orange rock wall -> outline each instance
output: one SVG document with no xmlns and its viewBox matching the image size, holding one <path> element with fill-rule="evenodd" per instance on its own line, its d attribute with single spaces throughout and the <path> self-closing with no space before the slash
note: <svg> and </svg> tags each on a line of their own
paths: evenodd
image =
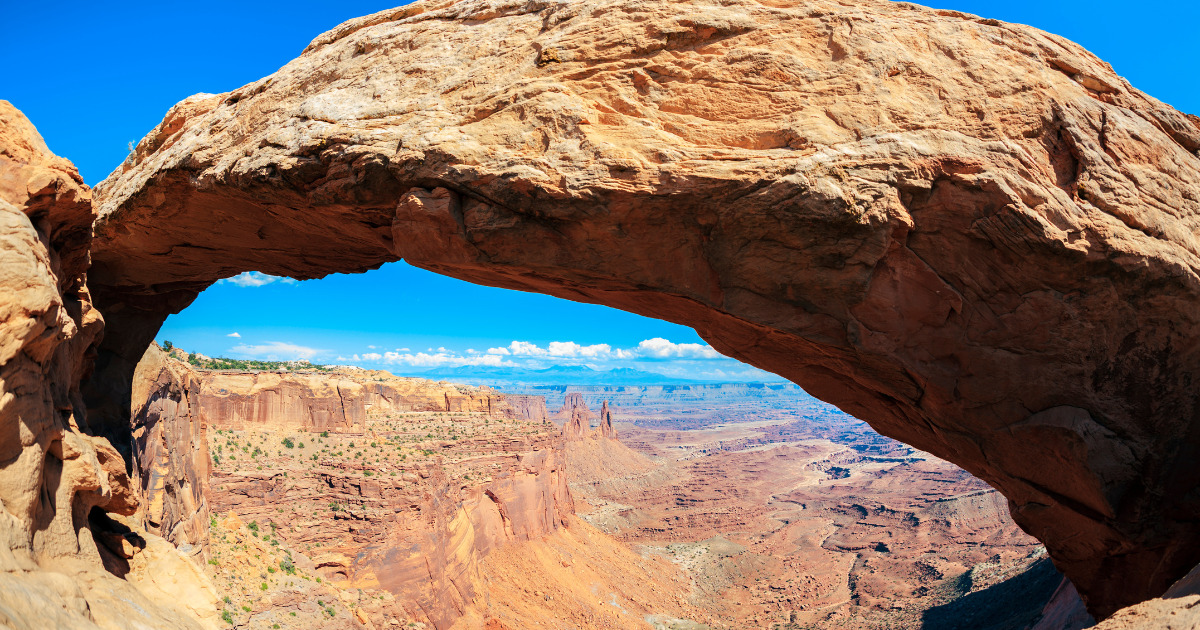
<svg viewBox="0 0 1200 630">
<path fill-rule="evenodd" d="M 507 543 L 535 540 L 559 529 L 574 512 L 574 502 L 567 485 L 561 441 L 546 436 L 535 441 L 476 445 L 492 472 L 490 481 L 465 482 L 451 473 L 451 463 L 439 460 L 407 469 L 399 476 L 362 477 L 357 466 L 338 471 L 265 471 L 256 475 L 220 474 L 213 477 L 212 506 L 217 513 L 236 512 L 246 521 L 273 522 L 290 543 L 317 546 L 311 557 L 316 568 L 341 587 L 382 588 L 394 593 L 406 616 L 422 620 L 441 630 L 483 605 L 480 562 L 495 549 Z M 342 507 L 317 516 L 278 510 L 280 505 L 291 505 L 315 496 Z"/>
<path fill-rule="evenodd" d="M 283 524 L 316 541 L 339 546 L 340 553 L 314 556 L 315 564 L 335 583 L 380 586 L 394 593 L 408 616 L 425 619 L 436 628 L 446 628 L 481 604 L 480 561 L 502 544 L 537 539 L 557 530 L 574 512 L 560 440 L 547 437 L 461 445 L 483 454 L 493 466 L 489 481 L 462 485 L 439 462 L 421 465 L 398 477 L 361 477 L 361 470 L 265 472 L 252 477 L 217 474 L 214 478 L 206 431 L 217 429 L 361 431 L 369 414 L 400 412 L 455 413 L 467 411 L 535 421 L 545 410 L 544 397 L 521 397 L 516 408 L 494 390 L 399 378 L 380 372 L 317 374 L 203 372 L 170 357 L 153 344 L 136 368 L 133 387 L 134 483 L 142 505 L 136 517 L 150 531 L 199 552 L 205 548 L 209 515 L 230 512 Z M 347 507 L 316 521 L 286 521 L 275 508 L 313 495 Z"/>
<path fill-rule="evenodd" d="M 413 412 L 482 413 L 499 417 L 521 417 L 502 395 L 487 387 L 478 388 L 439 383 L 422 379 L 395 377 L 386 372 L 364 372 L 319 373 L 251 372 L 242 373 L 206 372 L 201 376 L 197 404 L 200 418 L 218 428 L 286 427 L 312 431 L 335 430 L 360 430 L 369 414 Z"/>
<path fill-rule="evenodd" d="M 208 483 L 212 465 L 206 437 L 207 424 L 197 411 L 203 377 L 183 363 L 171 359 L 156 345 L 151 345 L 136 369 L 133 384 L 132 420 L 134 445 L 132 460 L 134 480 L 141 502 L 137 517 L 145 529 L 185 549 L 202 551 L 208 539 Z"/>
<path fill-rule="evenodd" d="M 526 420 L 538 422 L 549 422 L 549 416 L 546 405 L 546 400 L 544 396 L 536 395 L 522 395 L 506 394 L 505 397 L 513 409 L 517 417 Z"/>
</svg>

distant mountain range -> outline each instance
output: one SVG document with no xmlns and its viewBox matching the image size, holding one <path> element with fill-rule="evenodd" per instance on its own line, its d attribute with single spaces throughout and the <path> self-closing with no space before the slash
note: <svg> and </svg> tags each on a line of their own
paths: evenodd
<svg viewBox="0 0 1200 630">
<path fill-rule="evenodd" d="M 678 378 L 631 368 L 618 368 L 610 370 L 597 370 L 584 366 L 570 366 L 556 365 L 542 369 L 512 368 L 484 366 L 466 366 L 454 368 L 441 368 L 419 373 L 408 373 L 404 375 L 476 385 L 596 385 L 605 386 L 695 384 L 731 382 L 731 379 L 715 380 Z M 760 380 L 784 380 L 777 377 L 773 379 Z"/>
</svg>

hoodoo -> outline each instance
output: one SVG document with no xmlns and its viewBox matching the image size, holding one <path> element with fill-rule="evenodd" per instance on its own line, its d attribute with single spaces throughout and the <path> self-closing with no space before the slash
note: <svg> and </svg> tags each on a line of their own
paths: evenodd
<svg viewBox="0 0 1200 630">
<path fill-rule="evenodd" d="M 578 393 L 569 394 L 564 404 L 558 415 L 563 421 L 561 434 L 569 441 L 578 440 L 588 437 L 591 432 L 590 423 L 591 413 Z"/>
<path fill-rule="evenodd" d="M 121 511 L 104 435 L 128 459 L 130 384 L 135 366 L 162 323 L 215 281 L 248 270 L 301 278 L 366 270 L 395 259 L 470 281 L 602 304 L 691 326 L 719 351 L 791 379 L 884 433 L 960 465 L 1005 494 L 1017 524 L 1040 539 L 1097 616 L 1162 593 L 1200 561 L 1200 235 L 1200 120 L 1147 97 L 1078 45 L 1032 28 L 885 0 L 777 2 L 430 0 L 350 21 L 319 37 L 279 72 L 224 95 L 196 95 L 178 104 L 96 192 L 97 219 L 87 283 L 107 324 L 94 371 L 81 391 L 85 349 L 99 334 L 83 283 L 88 243 L 85 192 L 53 162 L 3 195 L 15 208 L 7 232 L 41 254 L 18 261 L 29 277 L 3 353 L 4 400 L 28 406 L 29 414 L 1 411 L 24 474 L 2 487 L 5 506 L 24 505 L 15 528 L 34 552 L 74 537 L 91 505 Z M 51 516 L 32 502 L 51 463 L 71 472 L 74 531 L 66 502 Z M 34 522 L 54 516 L 49 538 L 32 537 Z"/>
<path fill-rule="evenodd" d="M 612 416 L 607 399 L 602 404 L 600 415 L 600 421 L 599 432 L 601 437 L 611 439 L 617 439 L 617 433 L 615 428 L 612 423 Z"/>
</svg>

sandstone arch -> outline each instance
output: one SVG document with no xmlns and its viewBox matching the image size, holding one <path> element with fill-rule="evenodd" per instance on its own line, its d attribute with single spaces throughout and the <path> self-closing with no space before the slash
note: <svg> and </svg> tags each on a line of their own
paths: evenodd
<svg viewBox="0 0 1200 630">
<path fill-rule="evenodd" d="M 395 259 L 467 280 L 607 305 L 692 326 L 720 351 L 790 378 L 885 433 L 957 463 L 1004 492 L 1018 523 L 1042 541 L 1097 615 L 1159 594 L 1200 560 L 1200 403 L 1200 122 L 1144 95 L 1079 46 L 1031 28 L 893 2 L 724 2 L 467 0 L 423 3 L 351 21 L 319 38 L 280 72 L 225 95 L 200 95 L 180 103 L 96 191 L 98 211 L 90 284 L 108 325 L 89 395 L 89 419 L 118 444 L 128 421 L 128 375 L 163 320 L 217 279 L 248 270 L 302 278 L 364 270 Z"/>
</svg>

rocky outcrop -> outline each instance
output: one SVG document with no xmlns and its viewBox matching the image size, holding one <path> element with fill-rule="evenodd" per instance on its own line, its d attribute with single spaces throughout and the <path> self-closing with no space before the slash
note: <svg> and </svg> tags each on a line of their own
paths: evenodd
<svg viewBox="0 0 1200 630">
<path fill-rule="evenodd" d="M 579 393 L 573 392 L 566 395 L 563 406 L 555 415 L 556 423 L 561 422 L 562 427 L 561 434 L 566 441 L 577 441 L 593 436 L 590 425 L 592 414 Z"/>
<path fill-rule="evenodd" d="M 600 415 L 600 420 L 599 433 L 602 438 L 617 440 L 617 432 L 612 422 L 612 416 L 607 399 L 602 404 Z"/>
<path fill-rule="evenodd" d="M 546 401 L 545 396 L 505 394 L 505 399 L 512 408 L 515 415 L 520 419 L 544 423 L 549 422 L 549 415 L 546 406 Z"/>
<path fill-rule="evenodd" d="M 1005 493 L 1017 523 L 1041 539 L 1097 615 L 1159 594 L 1200 560 L 1197 373 L 1200 320 L 1200 122 L 1140 92 L 1076 44 L 1028 27 L 883 0 L 768 3 L 749 2 L 439 0 L 423 2 L 351 21 L 318 38 L 280 72 L 227 94 L 195 96 L 177 105 L 100 188 L 92 287 L 110 322 L 98 364 L 102 382 L 124 383 L 162 321 L 214 281 L 249 269 L 301 278 L 364 270 L 395 259 L 467 280 L 613 306 L 691 326 L 721 352 L 785 376 L 893 437 L 953 461 Z M 120 433 L 120 417 L 98 416 L 103 432 Z"/>
<path fill-rule="evenodd" d="M 476 600 L 485 590 L 479 564 L 494 550 L 508 543 L 538 540 L 558 530 L 574 512 L 561 452 L 544 448 L 521 454 L 508 463 L 490 484 L 461 488 L 451 485 L 441 470 L 434 467 L 427 481 L 416 489 L 419 494 L 415 501 L 385 491 L 382 496 L 399 508 L 377 543 L 370 545 L 346 564 L 347 580 L 383 588 L 400 596 L 412 616 L 425 619 L 437 629 L 447 628 L 480 605 Z"/>
<path fill-rule="evenodd" d="M 394 595 L 384 617 L 417 620 L 443 630 L 486 608 L 487 587 L 480 564 L 492 551 L 510 544 L 539 540 L 563 528 L 575 511 L 568 486 L 562 442 L 544 422 L 496 420 L 482 413 L 468 419 L 431 414 L 379 419 L 365 428 L 370 438 L 356 434 L 303 435 L 295 448 L 275 450 L 287 428 L 271 425 L 221 433 L 217 443 L 230 447 L 213 474 L 211 500 L 215 513 L 234 513 L 307 552 L 317 573 L 339 588 L 380 590 Z M 439 432 L 447 426 L 468 432 L 473 437 L 436 443 L 420 441 L 429 430 Z M 246 456 L 239 445 L 264 446 L 264 453 Z M 233 454 L 260 464 L 239 469 Z"/>
<path fill-rule="evenodd" d="M 1095 630 L 1187 630 L 1200 627 L 1200 566 L 1197 566 L 1165 592 L 1162 597 L 1149 600 L 1123 610 L 1094 626 Z"/>
<path fill-rule="evenodd" d="M 88 293 L 86 283 L 92 217 L 89 191 L 69 161 L 53 156 L 29 121 L 7 102 L 0 102 L 0 237 L 5 241 L 0 249 L 0 290 L 5 296 L 0 319 L 0 462 L 5 462 L 0 482 L 0 530 L 11 553 L 4 554 L 3 569 L 10 571 L 77 557 L 99 559 L 86 522 L 94 507 L 129 515 L 136 507 L 121 457 L 105 439 L 85 433 L 88 427 L 79 385 L 90 367 L 87 354 L 98 339 L 104 324 Z"/>
<path fill-rule="evenodd" d="M 121 453 L 88 420 L 79 384 L 87 376 L 104 321 L 92 303 L 86 284 L 92 217 L 89 191 L 70 162 L 53 155 L 28 120 L 6 101 L 0 101 L 0 386 L 0 584 L 0 625 L 16 628 L 68 627 L 75 628 L 198 628 L 215 621 L 214 596 L 201 585 L 185 602 L 157 596 L 162 589 L 146 582 L 148 574 L 174 569 L 175 558 L 144 550 L 166 543 L 150 534 L 132 530 L 119 520 L 140 508 Z"/>
<path fill-rule="evenodd" d="M 516 409 L 507 397 L 487 387 L 472 387 L 416 378 L 396 377 L 385 371 L 354 370 L 334 373 L 244 372 L 199 372 L 196 401 L 200 420 L 215 427 L 234 429 L 277 427 L 316 431 L 332 430 L 361 431 L 368 416 L 399 412 L 481 413 L 500 418 L 525 418 L 538 415 L 537 404 L 528 400 L 520 400 L 521 410 Z M 544 416 L 544 400 L 540 410 Z"/>
<path fill-rule="evenodd" d="M 569 392 L 564 395 L 564 402 L 556 414 L 556 418 L 564 421 L 569 418 L 577 409 L 590 419 L 591 413 L 581 393 L 577 392 Z"/>
<path fill-rule="evenodd" d="M 202 552 L 207 541 L 210 514 L 207 501 L 212 462 L 207 440 L 208 426 L 199 409 L 202 378 L 185 364 L 171 359 L 156 344 L 152 344 L 138 364 L 132 387 L 134 403 L 131 410 L 132 429 L 134 444 L 131 464 L 141 503 L 136 518 L 143 528 L 194 554 Z"/>
</svg>

